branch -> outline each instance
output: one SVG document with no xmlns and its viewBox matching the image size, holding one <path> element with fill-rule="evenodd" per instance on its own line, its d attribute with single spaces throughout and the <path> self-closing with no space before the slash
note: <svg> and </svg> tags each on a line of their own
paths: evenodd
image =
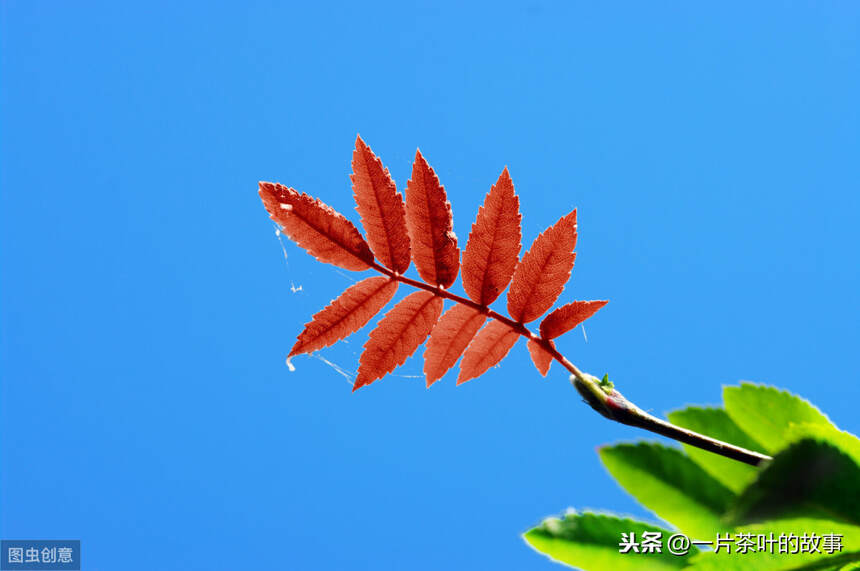
<svg viewBox="0 0 860 571">
<path fill-rule="evenodd" d="M 772 459 L 768 456 L 706 436 L 672 424 L 649 414 L 638 407 L 613 388 L 610 383 L 605 383 L 587 374 L 579 376 L 574 373 L 570 378 L 573 385 L 591 407 L 607 418 L 628 425 L 635 426 L 746 464 L 757 466 L 764 461 Z"/>
<path fill-rule="evenodd" d="M 581 371 L 558 351 L 553 344 L 530 331 L 526 326 L 466 298 L 451 293 L 443 288 L 430 285 L 401 275 L 373 262 L 370 266 L 377 271 L 397 281 L 432 293 L 438 296 L 483 312 L 490 318 L 498 320 L 528 339 L 537 343 L 571 373 L 570 379 L 573 385 L 590 406 L 606 418 L 624 424 L 638 427 L 649 431 L 708 451 L 731 459 L 755 466 L 772 458 L 765 455 L 721 441 L 672 424 L 647 413 L 627 399 L 611 385 Z"/>
</svg>

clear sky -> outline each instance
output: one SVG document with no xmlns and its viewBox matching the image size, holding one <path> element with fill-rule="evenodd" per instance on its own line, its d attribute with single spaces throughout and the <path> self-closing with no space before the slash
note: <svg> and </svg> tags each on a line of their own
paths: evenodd
<svg viewBox="0 0 860 571">
<path fill-rule="evenodd" d="M 453 372 L 427 391 L 421 378 L 421 352 L 388 378 L 353 394 L 347 380 L 322 359 L 354 373 L 368 329 L 288 371 L 283 359 L 306 320 L 360 276 L 320 264 L 289 242 L 283 250 L 255 192 L 258 179 L 280 181 L 323 199 L 356 222 L 348 176 L 354 136 L 360 132 L 404 188 L 418 146 L 449 191 L 461 245 L 490 186 L 507 164 L 520 196 L 525 244 L 574 205 L 579 208 L 578 264 L 561 300 L 609 298 L 609 305 L 559 346 L 581 369 L 610 378 L 640 406 L 660 414 L 689 403 L 718 403 L 721 385 L 746 379 L 775 384 L 807 396 L 843 428 L 859 432 L 857 375 L 860 217 L 860 8 L 853 2 L 623 3 L 519 1 L 506 3 L 68 2 L 2 0 L 0 36 L 0 537 L 81 539 L 85 569 L 553 569 L 518 537 L 528 527 L 569 507 L 609 509 L 651 519 L 601 469 L 595 447 L 650 435 L 606 420 L 584 406 L 557 365 L 546 380 L 537 375 L 521 341 L 500 367 L 457 389 Z"/>
</svg>

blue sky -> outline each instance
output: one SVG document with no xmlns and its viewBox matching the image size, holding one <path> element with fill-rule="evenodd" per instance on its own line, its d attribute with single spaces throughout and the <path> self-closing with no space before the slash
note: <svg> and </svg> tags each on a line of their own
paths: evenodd
<svg viewBox="0 0 860 571">
<path fill-rule="evenodd" d="M 574 277 L 560 299 L 611 299 L 597 316 L 558 343 L 584 371 L 610 375 L 629 398 L 657 414 L 691 403 L 718 403 L 721 386 L 746 379 L 774 384 L 807 396 L 843 428 L 858 432 L 857 389 L 860 158 L 860 10 L 855 3 L 589 3 L 577 2 L 322 4 L 291 2 L 202 3 L 30 2 L 6 0 L 0 4 L 0 530 L 2 538 L 81 538 L 85 569 L 553 569 L 518 538 L 530 526 L 567 508 L 603 508 L 650 518 L 603 472 L 594 449 L 602 444 L 650 436 L 605 420 L 583 405 L 557 366 L 545 381 L 536 374 L 521 342 L 498 368 L 457 389 L 453 372 L 427 391 L 421 378 L 421 352 L 388 378 L 352 395 L 348 381 L 321 359 L 297 358 L 291 374 L 283 360 L 306 319 L 360 276 L 322 265 L 288 242 L 285 256 L 256 194 L 257 180 L 277 180 L 311 193 L 356 221 L 348 177 L 352 143 L 359 132 L 404 186 L 419 145 L 448 191 L 462 245 L 484 195 L 506 164 L 520 194 L 525 245 L 563 213 L 578 206 L 580 236 Z M 320 356 L 354 372 L 367 329 Z"/>
</svg>

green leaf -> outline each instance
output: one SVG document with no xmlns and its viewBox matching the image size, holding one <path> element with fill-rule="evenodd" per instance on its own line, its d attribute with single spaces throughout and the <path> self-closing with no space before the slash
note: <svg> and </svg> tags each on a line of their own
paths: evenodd
<svg viewBox="0 0 860 571">
<path fill-rule="evenodd" d="M 765 452 L 764 448 L 739 428 L 722 408 L 689 407 L 668 413 L 667 418 L 674 424 L 741 447 L 760 452 Z M 681 444 L 689 457 L 732 491 L 737 493 L 744 489 L 756 476 L 756 468 L 686 444 Z"/>
<path fill-rule="evenodd" d="M 523 537 L 531 547 L 556 561 L 587 570 L 638 571 L 643 568 L 659 570 L 678 569 L 684 567 L 694 554 L 678 557 L 663 550 L 663 553 L 619 553 L 619 547 L 623 533 L 634 533 L 637 541 L 641 541 L 643 532 L 661 532 L 663 543 L 673 533 L 664 529 L 629 519 L 591 513 L 578 514 L 572 511 L 561 518 L 549 518 L 540 525 L 526 532 Z"/>
<path fill-rule="evenodd" d="M 730 504 L 734 497 L 732 492 L 679 450 L 655 444 L 640 443 L 636 444 L 622 444 L 600 449 L 600 456 L 607 469 L 624 489 L 661 518 L 673 524 L 686 533 L 695 537 L 708 536 L 725 527 L 720 520 L 720 516 Z"/>
<path fill-rule="evenodd" d="M 600 381 L 598 381 L 599 386 L 605 389 L 613 389 L 615 385 L 611 382 L 607 372 Z"/>
<path fill-rule="evenodd" d="M 695 571 L 746 571 L 751 569 L 758 571 L 786 570 L 841 569 L 846 565 L 848 570 L 853 563 L 860 560 L 860 527 L 833 521 L 809 518 L 800 518 L 770 521 L 738 528 L 732 536 L 735 542 L 730 554 L 721 549 L 719 553 L 703 552 L 693 557 L 690 567 L 685 568 Z M 765 543 L 765 551 L 739 553 L 737 549 L 738 534 L 751 534 L 757 547 L 759 534 L 769 540 L 771 532 L 777 541 L 782 533 L 787 537 L 786 545 L 790 551 L 794 547 L 799 553 L 779 553 L 779 543 L 773 544 Z M 821 538 L 828 534 L 841 535 L 842 551 L 829 554 L 823 549 L 824 545 Z M 800 553 L 800 538 L 805 534 L 810 538 L 814 535 L 819 538 L 817 547 L 821 553 L 810 552 Z M 812 538 L 807 546 L 816 541 Z"/>
<path fill-rule="evenodd" d="M 775 452 L 789 444 L 787 432 L 793 424 L 807 423 L 836 429 L 828 418 L 807 401 L 788 392 L 771 387 L 749 383 L 743 383 L 738 387 L 725 387 L 723 392 L 724 406 L 729 416 L 747 434 L 766 448 L 768 452 Z"/>
<path fill-rule="evenodd" d="M 832 444 L 851 457 L 860 466 L 860 439 L 856 436 L 846 431 L 842 431 L 831 427 L 824 427 L 817 425 L 806 423 L 796 424 L 791 426 L 787 433 L 788 440 L 792 442 L 809 437 L 828 442 Z"/>
<path fill-rule="evenodd" d="M 757 479 L 736 500 L 727 516 L 731 520 L 741 522 L 759 521 L 767 519 L 804 516 L 843 520 L 848 523 L 860 526 L 860 466 L 847 454 L 829 442 L 807 438 L 795 442 L 775 456 L 761 471 Z"/>
</svg>

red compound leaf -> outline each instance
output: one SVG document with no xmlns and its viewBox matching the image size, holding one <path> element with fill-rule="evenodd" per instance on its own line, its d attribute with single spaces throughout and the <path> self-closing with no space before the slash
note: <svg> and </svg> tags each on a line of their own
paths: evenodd
<svg viewBox="0 0 860 571">
<path fill-rule="evenodd" d="M 424 356 L 424 370 L 428 387 L 444 376 L 462 356 L 457 384 L 480 376 L 506 356 L 521 334 L 529 338 L 528 349 L 534 365 L 546 377 L 555 353 L 552 340 L 577 326 L 605 305 L 607 301 L 575 301 L 553 311 L 540 323 L 540 341 L 519 325 L 536 320 L 556 302 L 570 276 L 574 264 L 577 235 L 575 210 L 539 235 L 518 263 L 522 234 L 518 198 L 506 167 L 489 191 L 471 229 L 461 262 L 457 239 L 453 232 L 452 208 L 442 184 L 418 150 L 403 199 L 389 173 L 371 149 L 358 136 L 353 156 L 351 177 L 356 206 L 367 234 L 367 242 L 346 218 L 318 200 L 279 184 L 260 182 L 260 195 L 272 219 L 282 226 L 284 233 L 321 261 L 352 270 L 374 269 L 385 275 L 366 279 L 348 288 L 306 324 L 289 356 L 321 350 L 360 329 L 392 299 L 401 282 L 421 289 L 399 302 L 378 322 L 365 345 L 353 391 L 383 377 L 407 359 L 430 336 Z M 507 299 L 508 314 L 518 325 L 488 308 L 510 284 Z M 447 291 L 461 271 L 464 288 L 470 300 Z M 413 259 L 423 283 L 402 276 Z M 444 297 L 456 304 L 441 317 Z"/>
<path fill-rule="evenodd" d="M 457 381 L 458 385 L 483 374 L 491 367 L 499 363 L 508 353 L 519 338 L 519 333 L 500 321 L 493 321 L 489 322 L 477 335 L 466 351 L 460 366 L 460 373 Z"/>
<path fill-rule="evenodd" d="M 455 281 L 458 272 L 460 254 L 453 228 L 452 210 L 444 189 L 435 173 L 418 150 L 417 150 L 412 172 L 412 177 L 408 182 L 406 190 L 406 220 L 411 246 L 412 257 L 419 274 L 426 283 L 447 288 Z"/>
<path fill-rule="evenodd" d="M 314 315 L 311 321 L 305 325 L 304 331 L 299 335 L 296 343 L 289 354 L 290 357 L 302 353 L 310 353 L 330 345 L 350 335 L 364 326 L 392 299 L 398 287 L 398 282 L 385 277 L 371 277 L 355 284 L 346 290 L 326 307 Z"/>
<path fill-rule="evenodd" d="M 401 194 L 397 190 L 388 170 L 362 139 L 358 136 L 352 162 L 353 173 L 351 177 L 355 201 L 368 241 L 373 252 L 383 265 L 400 274 L 405 272 L 410 262 L 410 244 L 407 230 L 405 208 Z"/>
<path fill-rule="evenodd" d="M 462 271 L 463 286 L 469 297 L 478 304 L 486 306 L 495 301 L 508 285 L 514 272 L 521 247 L 521 215 L 519 211 L 519 200 L 514 191 L 514 186 L 506 167 L 487 195 L 472 227 L 463 256 Z"/>
<path fill-rule="evenodd" d="M 345 269 L 358 271 L 368 269 L 373 260 L 373 254 L 355 226 L 342 215 L 324 203 L 305 194 L 279 184 L 267 182 L 259 182 L 259 194 L 271 218 L 280 225 L 286 235 L 320 261 L 338 266 Z"/>
<path fill-rule="evenodd" d="M 357 377 L 353 387 L 354 391 L 381 378 L 405 362 L 427 338 L 439 318 L 443 307 L 442 298 L 425 291 L 419 291 L 409 295 L 388 311 L 371 333 L 360 358 L 360 364 Z"/>
<path fill-rule="evenodd" d="M 510 317 L 521 323 L 527 323 L 536 319 L 551 307 L 561 293 L 571 274 L 575 259 L 574 250 L 577 238 L 576 209 L 538 236 L 523 257 L 516 269 L 508 295 L 508 310 Z"/>
<path fill-rule="evenodd" d="M 546 377 L 551 365 L 553 359 L 552 355 L 543 348 L 540 343 L 534 340 L 528 340 L 527 347 L 532 361 L 542 376 Z"/>
<path fill-rule="evenodd" d="M 428 387 L 441 378 L 449 369 L 453 367 L 486 320 L 486 315 L 482 312 L 465 305 L 457 304 L 444 313 L 432 332 L 424 354 L 425 363 L 424 370 L 426 381 Z"/>
<path fill-rule="evenodd" d="M 542 337 L 546 339 L 552 339 L 560 336 L 571 330 L 584 321 L 592 316 L 608 302 L 607 300 L 599 300 L 595 301 L 575 301 L 558 308 L 552 312 L 543 319 L 540 325 L 540 332 Z"/>
</svg>

